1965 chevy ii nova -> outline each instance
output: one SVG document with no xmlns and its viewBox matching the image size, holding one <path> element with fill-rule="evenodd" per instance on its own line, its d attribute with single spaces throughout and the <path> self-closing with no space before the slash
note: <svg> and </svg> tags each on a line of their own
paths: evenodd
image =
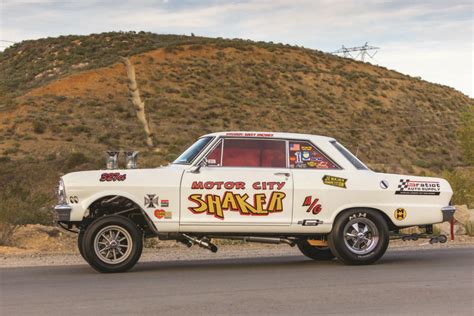
<svg viewBox="0 0 474 316">
<path fill-rule="evenodd" d="M 176 240 L 190 247 L 195 244 L 215 252 L 217 248 L 211 239 L 235 239 L 249 242 L 284 243 L 298 247 L 304 255 L 316 260 L 329 260 L 335 257 L 345 264 L 370 264 L 379 259 L 386 251 L 390 238 L 429 238 L 433 241 L 446 242 L 446 236 L 433 236 L 432 224 L 450 220 L 455 210 L 449 203 L 453 192 L 445 179 L 378 173 L 371 170 L 333 138 L 301 134 L 245 132 L 225 132 L 206 135 L 200 138 L 169 166 L 152 169 L 134 169 L 136 155 L 128 153 L 127 166 L 133 169 L 113 169 L 118 153 L 110 153 L 108 170 L 85 171 L 67 174 L 60 179 L 58 191 L 59 203 L 55 208 L 60 226 L 78 232 L 78 247 L 85 260 L 95 269 L 102 272 L 122 272 L 134 267 L 141 254 L 144 238 L 155 237 L 165 240 Z M 406 236 L 399 233 L 399 228 L 421 225 L 427 233 Z"/>
</svg>

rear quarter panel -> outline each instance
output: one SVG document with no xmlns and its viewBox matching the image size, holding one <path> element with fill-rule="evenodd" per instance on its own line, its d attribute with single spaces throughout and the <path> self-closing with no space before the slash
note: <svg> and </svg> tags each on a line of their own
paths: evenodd
<svg viewBox="0 0 474 316">
<path fill-rule="evenodd" d="M 347 188 L 342 191 L 338 188 L 328 191 L 328 198 L 332 201 L 336 201 L 332 214 L 325 214 L 327 222 L 333 223 L 337 215 L 342 211 L 349 208 L 372 208 L 377 209 L 385 213 L 392 223 L 399 227 L 420 225 L 438 223 L 442 221 L 442 215 L 441 208 L 448 205 L 452 196 L 452 190 L 448 182 L 442 178 L 419 177 L 412 176 L 377 173 L 369 171 L 354 171 L 352 172 L 341 172 L 341 176 L 345 176 Z M 408 180 L 413 184 L 415 181 L 427 184 L 433 184 L 434 188 L 430 191 L 406 191 L 406 184 Z M 404 216 L 397 215 L 399 209 L 403 209 Z M 382 185 L 383 180 L 389 187 Z"/>
</svg>

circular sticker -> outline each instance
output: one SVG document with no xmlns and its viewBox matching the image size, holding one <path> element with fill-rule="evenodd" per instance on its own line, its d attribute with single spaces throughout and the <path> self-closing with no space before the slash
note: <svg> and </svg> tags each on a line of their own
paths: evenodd
<svg viewBox="0 0 474 316">
<path fill-rule="evenodd" d="M 387 180 L 382 180 L 380 183 L 380 187 L 383 189 L 387 189 L 389 186 L 389 184 Z"/>
<path fill-rule="evenodd" d="M 159 219 L 163 218 L 165 215 L 165 211 L 161 209 L 158 209 L 154 211 L 154 215 Z"/>
<path fill-rule="evenodd" d="M 407 214 L 406 210 L 403 208 L 399 208 L 395 210 L 394 215 L 395 218 L 400 221 L 405 219 Z"/>
</svg>

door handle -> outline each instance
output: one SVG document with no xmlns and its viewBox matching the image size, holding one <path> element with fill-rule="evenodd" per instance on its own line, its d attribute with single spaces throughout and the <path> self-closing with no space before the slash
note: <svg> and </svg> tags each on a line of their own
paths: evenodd
<svg viewBox="0 0 474 316">
<path fill-rule="evenodd" d="M 276 172 L 278 173 L 274 173 L 274 175 L 284 176 L 286 177 L 290 177 L 290 173 L 286 172 Z"/>
</svg>

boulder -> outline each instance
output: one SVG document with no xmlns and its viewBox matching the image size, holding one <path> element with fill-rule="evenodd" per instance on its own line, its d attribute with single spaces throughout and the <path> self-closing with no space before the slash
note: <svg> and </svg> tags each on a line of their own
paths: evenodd
<svg viewBox="0 0 474 316">
<path fill-rule="evenodd" d="M 454 217 L 456 220 L 457 221 L 464 225 L 468 224 L 467 223 L 470 219 L 470 213 L 468 208 L 467 205 L 456 205 L 456 212 L 454 213 Z"/>
</svg>

